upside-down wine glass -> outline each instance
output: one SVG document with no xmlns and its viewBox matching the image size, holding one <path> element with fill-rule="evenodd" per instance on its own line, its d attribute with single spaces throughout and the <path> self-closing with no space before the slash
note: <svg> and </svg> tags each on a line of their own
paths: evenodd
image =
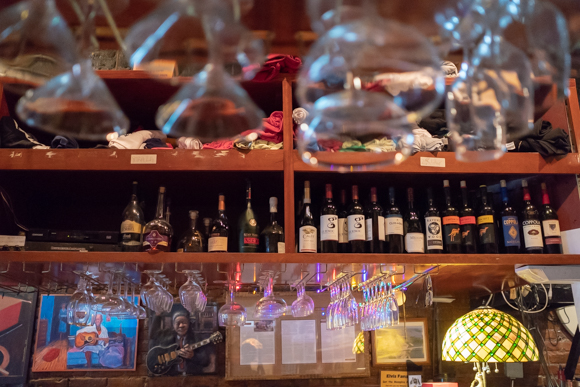
<svg viewBox="0 0 580 387">
<path fill-rule="evenodd" d="M 256 304 L 254 313 L 254 317 L 259 320 L 270 320 L 278 318 L 285 314 L 287 310 L 287 305 L 284 299 L 275 296 L 273 290 L 273 283 L 275 275 L 275 271 L 266 271 L 264 281 L 264 296 Z"/>
<path fill-rule="evenodd" d="M 227 299 L 225 304 L 219 309 L 218 316 L 219 326 L 226 327 L 239 327 L 244 326 L 247 318 L 247 313 L 245 307 L 239 303 L 235 302 L 235 294 L 237 283 L 232 280 L 227 282 L 229 292 L 229 296 Z"/>
</svg>

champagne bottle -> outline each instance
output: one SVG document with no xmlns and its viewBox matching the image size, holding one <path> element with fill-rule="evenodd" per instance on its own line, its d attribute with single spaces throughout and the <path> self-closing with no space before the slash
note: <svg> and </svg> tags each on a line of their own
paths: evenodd
<svg viewBox="0 0 580 387">
<path fill-rule="evenodd" d="M 503 206 L 501 213 L 501 225 L 503 232 L 503 249 L 506 254 L 516 254 L 520 252 L 521 243 L 520 241 L 519 222 L 516 211 L 509 204 L 506 180 L 501 180 L 500 183 Z"/>
<path fill-rule="evenodd" d="M 543 240 L 539 213 L 535 206 L 531 202 L 531 198 L 528 187 L 528 184 L 526 180 L 522 180 L 522 186 L 524 197 L 524 208 L 522 212 L 522 224 L 524 244 L 527 253 L 539 254 L 543 253 Z"/>
<path fill-rule="evenodd" d="M 352 202 L 349 207 L 347 220 L 348 226 L 348 236 L 351 253 L 364 253 L 365 247 L 366 232 L 365 229 L 365 219 L 363 207 L 359 201 L 358 190 L 358 186 L 354 185 L 352 187 Z"/>
<path fill-rule="evenodd" d="M 368 253 L 384 253 L 384 242 L 385 238 L 383 210 L 379 203 L 377 201 L 377 192 L 376 187 L 372 187 L 370 195 L 370 203 L 367 207 L 366 212 L 366 225 L 365 229 L 366 235 L 366 241 L 365 246 Z"/>
<path fill-rule="evenodd" d="M 144 218 L 143 212 L 138 202 L 137 193 L 137 182 L 133 181 L 133 193 L 130 201 L 124 210 L 122 215 L 121 232 L 121 250 L 127 252 L 136 252 L 141 250 L 143 234 Z"/>
<path fill-rule="evenodd" d="M 325 199 L 321 209 L 320 222 L 320 252 L 325 253 L 338 253 L 338 248 L 339 234 L 337 209 L 333 201 L 332 188 L 332 184 L 326 184 L 326 188 Z"/>
<path fill-rule="evenodd" d="M 147 223 L 144 229 L 143 238 L 143 251 L 154 252 L 164 251 L 166 252 L 170 251 L 173 234 L 173 228 L 166 220 L 164 212 L 165 196 L 165 187 L 159 187 L 158 201 L 155 219 Z"/>
<path fill-rule="evenodd" d="M 338 218 L 339 248 L 340 253 L 349 253 L 348 234 L 348 213 L 346 203 L 346 191 L 342 188 L 341 193 L 340 208 L 338 212 Z"/>
<path fill-rule="evenodd" d="M 394 187 L 389 187 L 389 199 L 390 205 L 385 212 L 385 249 L 387 253 L 403 253 L 404 249 L 404 226 L 403 217 L 399 208 L 395 202 L 395 191 Z"/>
<path fill-rule="evenodd" d="M 298 248 L 298 252 L 303 253 L 317 253 L 317 230 L 315 225 L 313 213 L 311 208 L 310 185 L 310 181 L 304 181 L 304 197 L 301 212 L 299 217 Z"/>
<path fill-rule="evenodd" d="M 178 241 L 177 252 L 203 252 L 204 248 L 204 239 L 201 232 L 197 228 L 198 211 L 189 211 L 190 222 L 190 226 L 182 238 Z"/>
<path fill-rule="evenodd" d="M 413 188 L 408 188 L 408 211 L 406 215 L 404 223 L 405 241 L 405 250 L 409 253 L 425 253 L 425 240 L 419 215 L 414 208 L 414 197 Z"/>
<path fill-rule="evenodd" d="M 543 205 L 541 213 L 542 226 L 544 238 L 544 246 L 545 253 L 554 254 L 562 254 L 563 252 L 559 221 L 556 213 L 551 206 L 546 184 L 541 184 L 543 196 Z"/>
<path fill-rule="evenodd" d="M 259 244 L 259 228 L 252 209 L 251 202 L 251 184 L 248 179 L 246 189 L 246 211 L 241 216 L 238 223 L 239 231 L 239 252 L 257 252 Z"/>
<path fill-rule="evenodd" d="M 208 252 L 208 244 L 211 232 L 212 224 L 212 219 L 210 218 L 204 218 L 203 221 L 204 228 L 203 230 L 203 234 L 202 234 L 204 239 L 203 250 L 204 252 Z"/>
<path fill-rule="evenodd" d="M 438 210 L 434 203 L 432 188 L 430 186 L 427 190 L 428 209 L 425 214 L 425 228 L 427 253 L 441 253 L 443 249 L 442 222 L 440 215 Z"/>
<path fill-rule="evenodd" d="M 461 181 L 460 184 L 461 189 L 463 206 L 459 212 L 460 219 L 462 251 L 467 254 L 473 254 L 477 252 L 477 245 L 476 238 L 477 230 L 475 212 L 472 207 L 469 206 L 468 192 L 465 181 Z"/>
<path fill-rule="evenodd" d="M 443 184 L 446 203 L 446 207 L 443 212 L 442 223 L 443 223 L 444 243 L 445 252 L 454 254 L 461 253 L 462 248 L 461 239 L 461 230 L 459 214 L 458 210 L 453 206 L 452 201 L 449 180 L 444 180 Z"/>
<path fill-rule="evenodd" d="M 278 198 L 274 197 L 269 198 L 270 212 L 270 222 L 261 234 L 261 247 L 264 252 L 271 253 L 285 253 L 284 231 L 282 226 L 278 224 L 276 217 L 277 215 Z"/>
<path fill-rule="evenodd" d="M 478 214 L 477 220 L 479 244 L 479 249 L 480 253 L 485 253 L 489 254 L 498 253 L 497 234 L 496 226 L 493 207 L 488 203 L 487 186 L 481 184 L 480 189 L 480 193 L 481 207 Z"/>
<path fill-rule="evenodd" d="M 225 213 L 225 195 L 220 194 L 218 198 L 218 216 L 213 221 L 210 236 L 208 242 L 208 252 L 227 252 L 228 248 L 229 226 L 227 217 Z"/>
</svg>

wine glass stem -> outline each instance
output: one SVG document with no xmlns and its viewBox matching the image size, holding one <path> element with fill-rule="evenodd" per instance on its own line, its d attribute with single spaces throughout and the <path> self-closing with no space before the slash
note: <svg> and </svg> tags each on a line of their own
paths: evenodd
<svg viewBox="0 0 580 387">
<path fill-rule="evenodd" d="M 235 296 L 235 285 L 234 283 L 230 283 L 229 287 L 230 299 L 230 304 L 234 304 Z"/>
</svg>

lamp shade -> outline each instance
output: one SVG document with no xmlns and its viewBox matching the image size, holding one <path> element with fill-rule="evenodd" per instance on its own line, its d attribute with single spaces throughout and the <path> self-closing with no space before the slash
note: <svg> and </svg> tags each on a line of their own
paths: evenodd
<svg viewBox="0 0 580 387">
<path fill-rule="evenodd" d="M 449 361 L 474 362 L 526 362 L 539 360 L 538 349 L 530 333 L 520 322 L 510 315 L 489 307 L 480 307 L 457 319 L 447 332 L 444 339 L 442 349 L 442 360 Z"/>
</svg>

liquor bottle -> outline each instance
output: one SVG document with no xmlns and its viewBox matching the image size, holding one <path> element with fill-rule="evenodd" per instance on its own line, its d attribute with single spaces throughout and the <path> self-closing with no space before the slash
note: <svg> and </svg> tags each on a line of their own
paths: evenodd
<svg viewBox="0 0 580 387">
<path fill-rule="evenodd" d="M 239 231 L 239 252 L 257 252 L 259 244 L 259 228 L 252 209 L 251 202 L 251 184 L 248 179 L 246 187 L 246 211 L 241 216 L 238 223 Z"/>
<path fill-rule="evenodd" d="M 441 253 L 443 250 L 442 221 L 438 210 L 434 203 L 432 190 L 430 186 L 427 190 L 427 194 L 428 208 L 424 217 L 425 223 L 426 245 L 426 253 Z"/>
<path fill-rule="evenodd" d="M 304 196 L 302 208 L 299 218 L 298 247 L 298 252 L 303 253 L 317 253 L 317 230 L 315 226 L 314 218 L 311 207 L 310 186 L 310 181 L 304 181 Z"/>
<path fill-rule="evenodd" d="M 203 234 L 202 234 L 204 239 L 203 250 L 204 252 L 208 252 L 208 244 L 211 232 L 212 223 L 212 219 L 210 218 L 204 218 L 203 221 L 204 228 L 203 230 Z"/>
<path fill-rule="evenodd" d="M 321 209 L 320 222 L 320 252 L 325 253 L 338 253 L 338 248 L 339 234 L 337 208 L 333 202 L 332 188 L 332 184 L 326 184 L 326 188 L 325 199 Z"/>
<path fill-rule="evenodd" d="M 535 206 L 531 202 L 531 198 L 528 187 L 528 184 L 526 180 L 522 180 L 522 185 L 524 196 L 524 208 L 522 212 L 522 224 L 524 244 L 527 253 L 539 254 L 543 253 L 543 240 L 539 213 Z"/>
<path fill-rule="evenodd" d="M 189 211 L 190 223 L 190 228 L 186 232 L 183 237 L 179 240 L 177 248 L 177 252 L 203 252 L 204 248 L 204 239 L 202 234 L 197 227 L 198 211 Z"/>
<path fill-rule="evenodd" d="M 339 242 L 338 247 L 340 253 L 349 253 L 348 232 L 348 213 L 346 203 L 346 192 L 343 188 L 341 191 L 340 208 L 338 212 L 338 228 Z"/>
<path fill-rule="evenodd" d="M 144 214 L 138 202 L 137 193 L 137 182 L 133 181 L 133 193 L 130 201 L 124 210 L 122 215 L 121 232 L 121 250 L 127 252 L 137 252 L 141 250 L 143 233 L 144 219 Z"/>
<path fill-rule="evenodd" d="M 449 180 L 444 180 L 443 184 L 446 203 L 446 207 L 442 215 L 443 230 L 444 236 L 444 249 L 446 253 L 461 253 L 462 248 L 461 237 L 461 230 L 459 214 L 458 210 L 452 204 L 451 194 Z"/>
<path fill-rule="evenodd" d="M 501 225 L 503 232 L 503 251 L 508 254 L 516 254 L 520 252 L 521 243 L 520 241 L 519 222 L 516 211 L 509 205 L 506 181 L 501 179 L 500 183 L 503 206 L 501 213 Z"/>
<path fill-rule="evenodd" d="M 386 209 L 385 214 L 385 250 L 388 253 L 403 253 L 404 249 L 404 226 L 403 217 L 399 208 L 395 203 L 395 191 L 394 187 L 389 187 L 389 197 L 390 207 Z"/>
<path fill-rule="evenodd" d="M 479 244 L 479 249 L 480 253 L 493 254 L 498 253 L 497 234 L 496 226 L 493 207 L 488 203 L 487 186 L 481 184 L 480 189 L 480 194 L 481 206 L 478 213 L 477 221 Z"/>
<path fill-rule="evenodd" d="M 165 195 L 165 187 L 159 187 L 158 201 L 155 219 L 147 223 L 144 229 L 143 236 L 143 251 L 153 252 L 166 251 L 166 252 L 170 251 L 173 232 L 172 226 L 166 221 L 164 213 Z"/>
<path fill-rule="evenodd" d="M 264 229 L 261 234 L 262 239 L 260 244 L 263 252 L 270 253 L 285 253 L 285 246 L 284 231 L 282 226 L 278 224 L 276 217 L 277 211 L 278 199 L 274 197 L 269 198 L 270 212 L 270 223 Z"/>
<path fill-rule="evenodd" d="M 366 240 L 365 245 L 367 253 L 384 253 L 384 242 L 385 238 L 383 210 L 379 203 L 377 201 L 377 192 L 376 187 L 372 187 L 370 195 L 370 203 L 366 210 L 366 228 L 365 226 Z"/>
<path fill-rule="evenodd" d="M 550 201 L 547 189 L 546 184 L 542 182 L 543 205 L 541 213 L 542 226 L 544 238 L 545 252 L 552 254 L 563 254 L 562 241 L 560 231 L 559 221 L 556 213 L 550 205 Z"/>
<path fill-rule="evenodd" d="M 473 254 L 477 252 L 477 244 L 476 239 L 477 229 L 475 213 L 472 207 L 469 206 L 468 192 L 465 181 L 461 181 L 460 183 L 463 205 L 459 212 L 461 231 L 462 252 L 468 254 Z"/>
<path fill-rule="evenodd" d="M 218 216 L 213 221 L 209 239 L 208 240 L 208 252 L 227 252 L 228 248 L 229 226 L 227 217 L 225 213 L 225 195 L 220 194 L 218 198 Z"/>
<path fill-rule="evenodd" d="M 351 253 L 364 253 L 365 249 L 366 232 L 365 229 L 365 219 L 363 207 L 359 201 L 358 190 L 358 186 L 354 185 L 352 187 L 352 201 L 349 207 L 347 220 L 348 226 L 348 237 Z"/>
<path fill-rule="evenodd" d="M 404 221 L 405 243 L 405 250 L 409 253 L 425 253 L 425 244 L 423 231 L 419 215 L 414 208 L 414 201 L 413 188 L 408 188 L 408 211 Z"/>
</svg>

